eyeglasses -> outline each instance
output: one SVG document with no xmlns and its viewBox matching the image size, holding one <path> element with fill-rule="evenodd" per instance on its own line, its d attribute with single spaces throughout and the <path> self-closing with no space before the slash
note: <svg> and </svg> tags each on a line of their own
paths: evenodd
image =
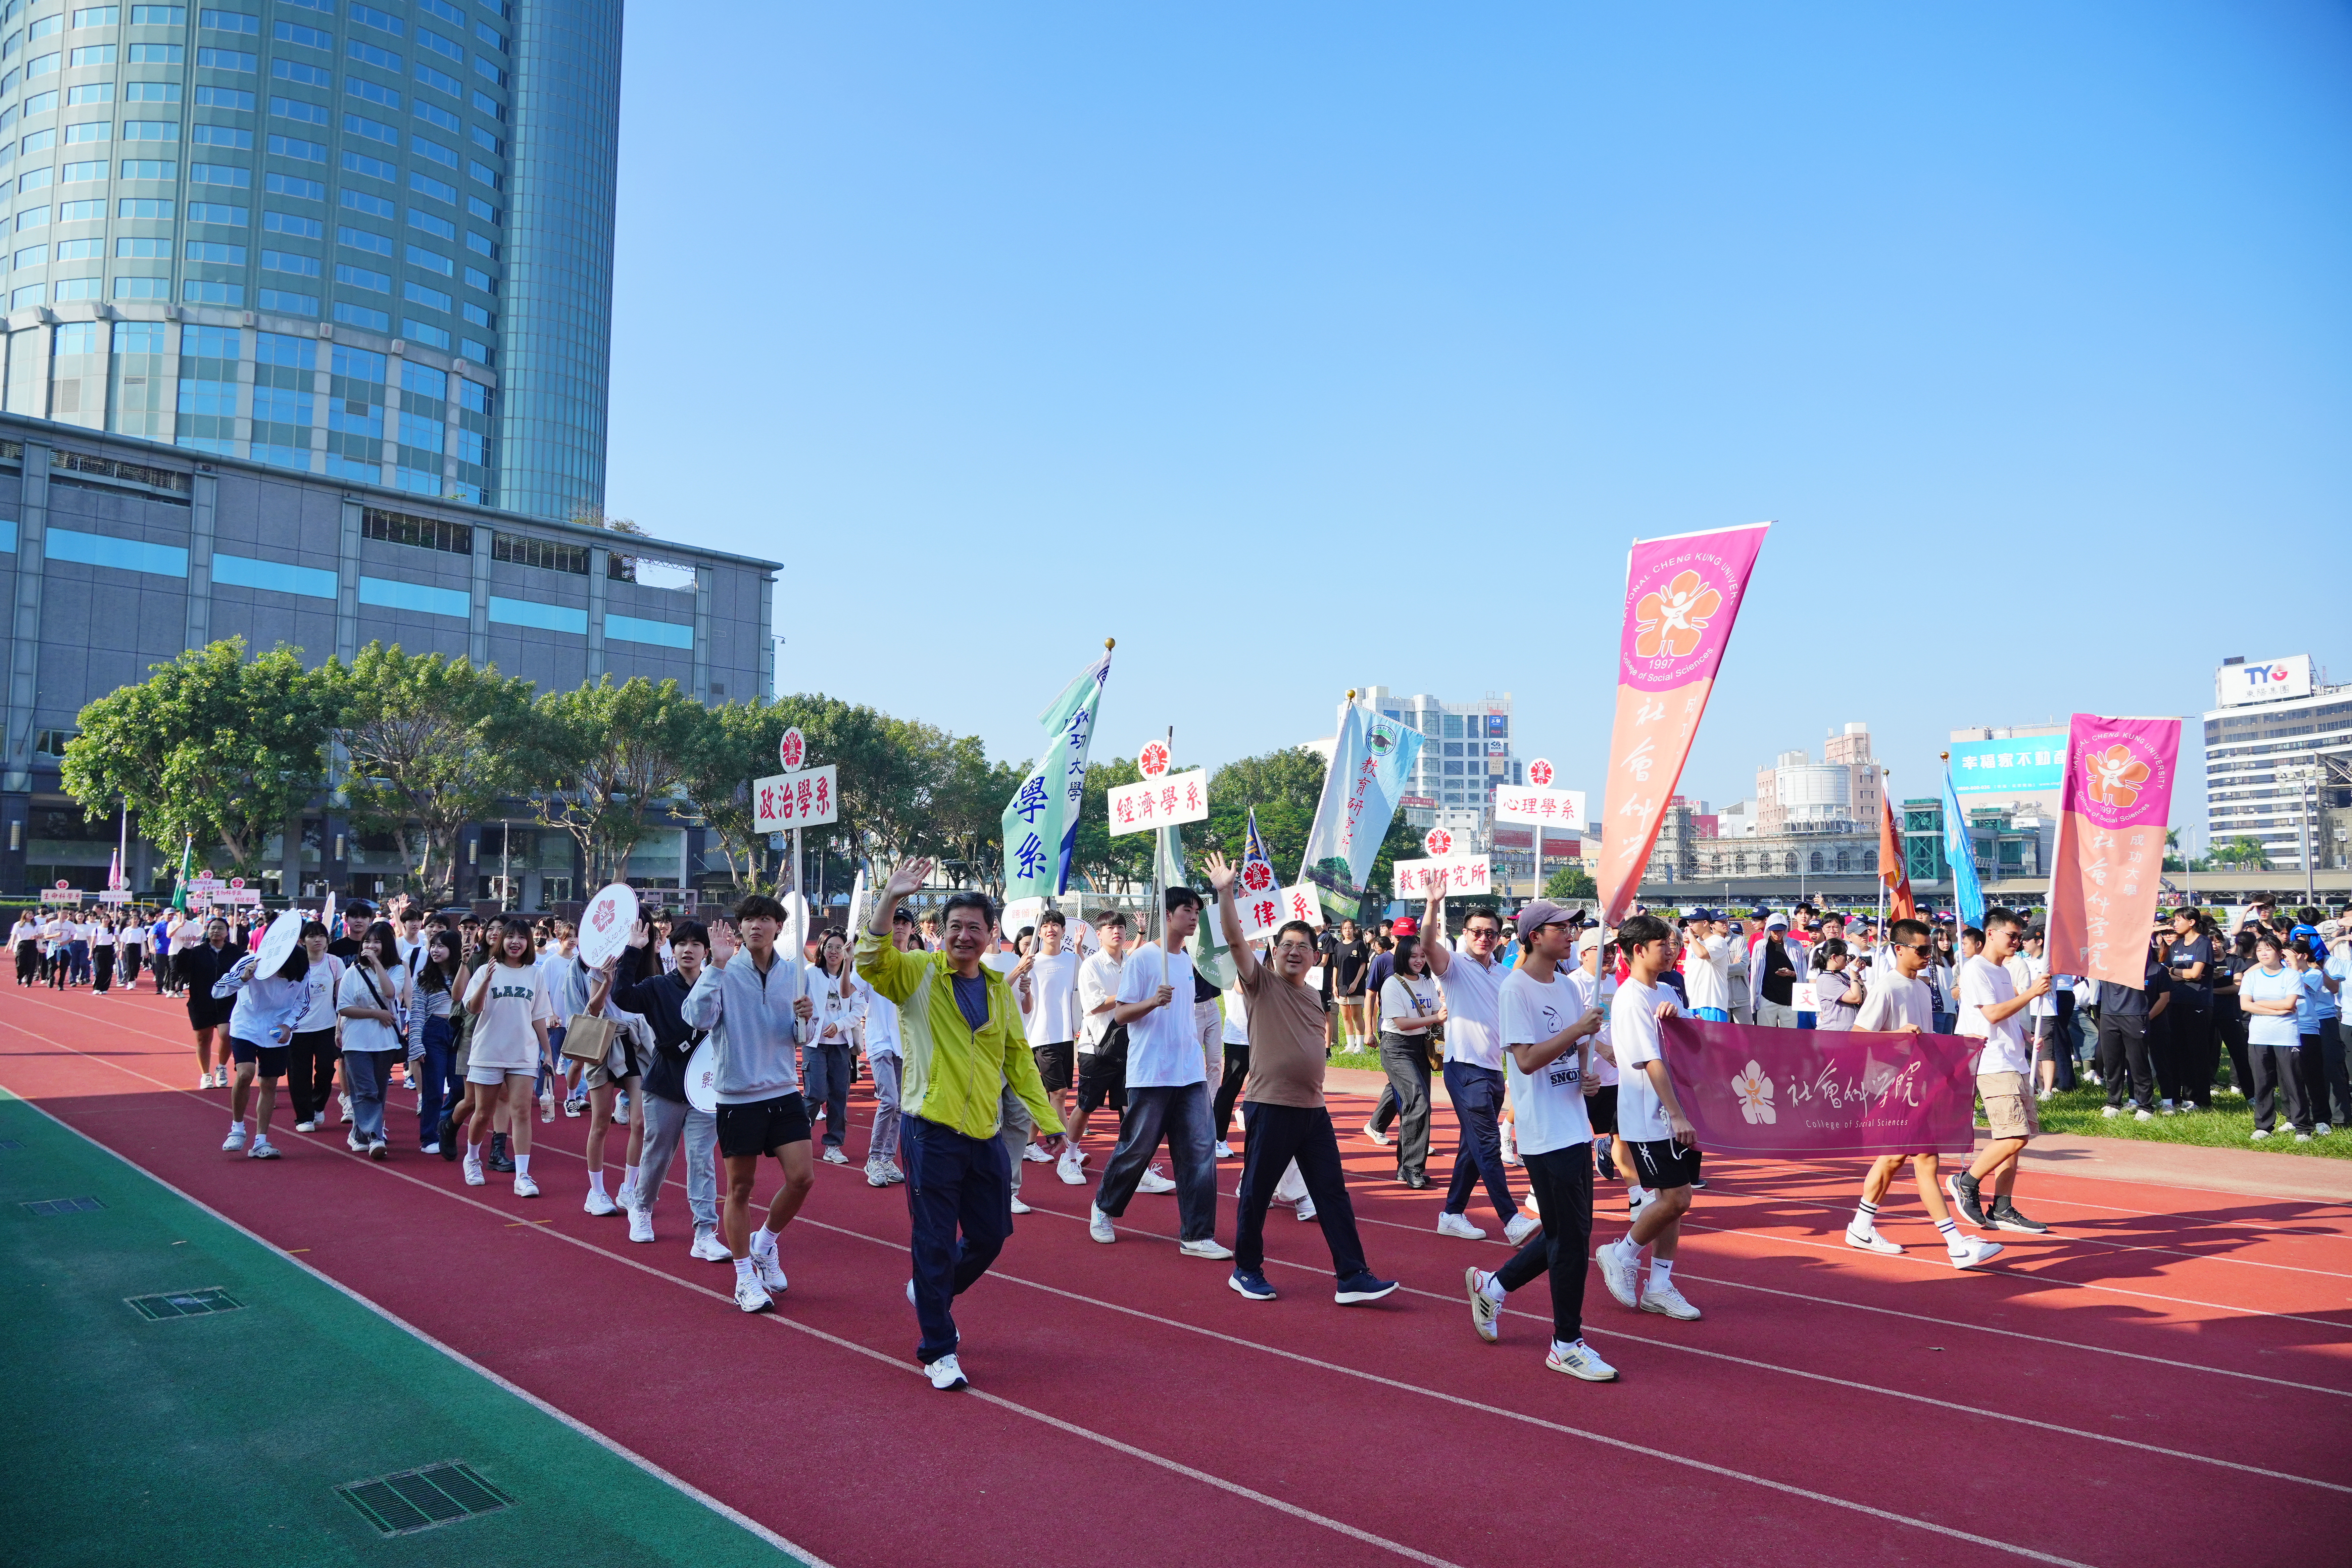
<svg viewBox="0 0 2352 1568">
<path fill-rule="evenodd" d="M 1286 954 L 1308 954 L 1315 951 L 1311 945 L 1295 941 L 1287 941 L 1276 943 L 1275 949 L 1277 953 Z"/>
</svg>

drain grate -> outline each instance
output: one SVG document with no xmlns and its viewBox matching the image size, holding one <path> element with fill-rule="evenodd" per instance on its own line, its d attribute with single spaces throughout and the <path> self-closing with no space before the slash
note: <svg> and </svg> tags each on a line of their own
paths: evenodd
<svg viewBox="0 0 2352 1568">
<path fill-rule="evenodd" d="M 484 1479 L 467 1465 L 452 1461 L 340 1486 L 335 1489 L 383 1536 L 404 1535 L 511 1506 L 513 1500 Z"/>
<path fill-rule="evenodd" d="M 105 1205 L 94 1196 L 79 1197 L 26 1202 L 21 1205 L 27 1214 L 37 1216 L 56 1215 L 104 1209 Z"/>
<path fill-rule="evenodd" d="M 126 1303 L 149 1321 L 156 1321 L 215 1314 L 240 1310 L 244 1306 L 218 1287 L 201 1289 L 163 1293 L 126 1299 Z"/>
<path fill-rule="evenodd" d="M 13 1152 L 21 1150 L 24 1146 L 21 1141 L 10 1139 L 0 1139 L 0 1152 Z"/>
</svg>

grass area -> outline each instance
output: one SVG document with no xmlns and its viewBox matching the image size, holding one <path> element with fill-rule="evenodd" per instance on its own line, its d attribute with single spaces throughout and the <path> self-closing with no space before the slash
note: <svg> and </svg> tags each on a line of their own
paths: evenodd
<svg viewBox="0 0 2352 1568">
<path fill-rule="evenodd" d="M 1330 1067 L 1380 1071 L 1384 1069 L 1376 1050 L 1336 1051 L 1328 1059 Z"/>
<path fill-rule="evenodd" d="M 2167 1116 L 2159 1113 L 2150 1121 L 2138 1121 L 2127 1113 L 2112 1119 L 2104 1116 L 2105 1089 L 2087 1086 L 2039 1102 L 2040 1122 L 2051 1133 L 2241 1149 L 2322 1158 L 2352 1159 L 2352 1130 L 2337 1129 L 2329 1136 L 2298 1143 L 2282 1115 L 2270 1139 L 2252 1142 L 2253 1120 L 2248 1100 L 2230 1090 L 2217 1090 L 2212 1110 Z"/>
</svg>

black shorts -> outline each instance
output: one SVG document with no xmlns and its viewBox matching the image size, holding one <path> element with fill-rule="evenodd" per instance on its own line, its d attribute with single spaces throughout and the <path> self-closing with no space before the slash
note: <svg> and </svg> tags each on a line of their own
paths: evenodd
<svg viewBox="0 0 2352 1568">
<path fill-rule="evenodd" d="M 1127 1048 L 1123 1035 L 1118 1047 L 1078 1056 L 1077 1110 L 1082 1117 L 1103 1106 L 1107 1099 L 1115 1110 L 1124 1110 L 1126 1100 L 1126 1081 Z"/>
<path fill-rule="evenodd" d="M 1049 1091 L 1068 1089 L 1072 1087 L 1075 1058 L 1075 1043 L 1070 1040 L 1034 1045 L 1032 1051 L 1044 1088 Z"/>
<path fill-rule="evenodd" d="M 1617 1125 L 1617 1104 L 1619 1089 L 1617 1085 L 1607 1085 L 1600 1088 L 1585 1100 L 1590 1124 L 1596 1138 L 1615 1133 Z"/>
<path fill-rule="evenodd" d="M 716 1110 L 716 1128 L 720 1152 L 727 1158 L 752 1158 L 773 1152 L 793 1142 L 807 1143 L 811 1138 L 811 1127 L 803 1097 L 796 1093 L 747 1104 L 720 1104 Z"/>
<path fill-rule="evenodd" d="M 1690 1185 L 1700 1173 L 1701 1154 L 1696 1149 L 1678 1144 L 1671 1139 L 1629 1142 L 1641 1184 L 1656 1190 Z"/>
<path fill-rule="evenodd" d="M 278 1045 L 263 1046 L 233 1037 L 230 1043 L 233 1062 L 240 1064 L 250 1062 L 257 1064 L 257 1075 L 264 1079 L 280 1079 L 286 1076 L 289 1066 L 289 1047 Z"/>
</svg>

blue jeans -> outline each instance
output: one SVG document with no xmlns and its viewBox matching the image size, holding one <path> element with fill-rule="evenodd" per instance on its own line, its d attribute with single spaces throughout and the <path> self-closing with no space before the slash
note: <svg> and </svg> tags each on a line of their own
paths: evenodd
<svg viewBox="0 0 2352 1568">
<path fill-rule="evenodd" d="M 447 1018 L 428 1016 L 424 1020 L 421 1096 L 418 1113 L 420 1146 L 436 1143 L 440 1119 L 455 1097 L 452 1078 L 455 1058 L 454 1028 Z"/>
<path fill-rule="evenodd" d="M 982 1276 L 1012 1233 L 1010 1168 L 999 1139 L 975 1139 L 921 1117 L 907 1116 L 900 1124 L 901 1150 L 912 1228 L 912 1274 L 921 1337 L 917 1358 L 925 1366 L 956 1351 L 958 1339 L 950 1302 Z"/>
<path fill-rule="evenodd" d="M 1811 1012 L 1799 1012 L 1798 1016 L 1798 1027 L 1810 1030 L 1817 1028 L 1818 1021 L 1818 1014 Z"/>
<path fill-rule="evenodd" d="M 1094 1203 L 1107 1216 L 1121 1216 L 1164 1133 L 1171 1153 L 1183 1241 L 1213 1239 L 1218 1184 L 1214 1161 L 1210 1088 L 1205 1081 L 1184 1086 L 1129 1087 L 1118 1143 L 1106 1165 Z"/>
<path fill-rule="evenodd" d="M 1935 1013 L 1933 1016 L 1933 1033 L 1948 1036 L 1955 1033 L 1957 1023 L 1957 1013 Z"/>
<path fill-rule="evenodd" d="M 362 1141 L 372 1142 L 384 1136 L 384 1101 L 392 1064 L 400 1054 L 396 1051 L 370 1050 L 346 1050 L 341 1057 L 352 1101 L 352 1131 Z"/>
<path fill-rule="evenodd" d="M 1444 1212 L 1455 1215 L 1465 1214 L 1473 1190 L 1482 1182 L 1505 1223 L 1517 1216 L 1517 1205 L 1510 1194 L 1500 1152 L 1498 1113 L 1505 1099 L 1505 1079 L 1502 1071 L 1449 1059 L 1444 1068 L 1445 1086 L 1460 1128 L 1460 1143 Z"/>
</svg>

